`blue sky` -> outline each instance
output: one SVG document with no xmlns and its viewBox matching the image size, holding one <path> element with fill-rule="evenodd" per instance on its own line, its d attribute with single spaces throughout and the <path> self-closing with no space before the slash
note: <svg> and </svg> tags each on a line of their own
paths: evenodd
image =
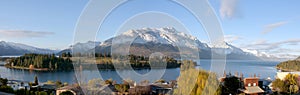
<svg viewBox="0 0 300 95">
<path fill-rule="evenodd" d="M 226 41 L 238 47 L 263 51 L 273 54 L 289 54 L 300 55 L 300 49 L 298 49 L 300 40 L 299 36 L 300 16 L 299 8 L 300 0 L 263 0 L 259 1 L 253 0 L 209 0 L 210 3 L 218 17 L 221 23 Z M 3 0 L 0 4 L 0 40 L 27 44 L 43 48 L 60 49 L 68 47 L 73 42 L 73 32 L 77 21 L 82 11 L 88 2 L 88 0 L 75 0 L 71 1 L 65 0 L 28 0 L 24 1 L 10 0 Z M 207 36 L 200 24 L 193 17 L 188 15 L 188 12 L 180 7 L 178 7 L 166 1 L 154 2 L 149 0 L 147 1 L 133 2 L 118 8 L 108 17 L 106 22 L 100 30 L 100 31 L 96 38 L 101 41 L 110 37 L 114 34 L 116 29 L 120 27 L 119 25 L 125 20 L 136 13 L 141 12 L 146 10 L 151 11 L 159 11 L 168 13 L 179 20 L 186 24 L 186 28 L 190 30 L 191 34 L 197 37 L 202 41 L 208 41 Z M 167 25 L 162 24 L 157 26 L 149 26 L 152 27 L 177 26 L 173 24 Z M 130 25 L 134 28 L 145 27 L 141 25 L 138 26 Z M 155 18 L 148 20 L 144 20 L 150 22 Z M 184 29 L 179 28 L 178 31 L 183 31 Z M 155 23 L 160 23 L 160 19 Z M 130 29 L 129 25 L 125 29 Z M 167 7 L 163 5 L 169 5 Z"/>
</svg>

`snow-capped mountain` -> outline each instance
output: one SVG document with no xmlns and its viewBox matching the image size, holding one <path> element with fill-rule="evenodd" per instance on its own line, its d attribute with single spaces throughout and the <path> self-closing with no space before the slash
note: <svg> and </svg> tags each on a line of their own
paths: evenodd
<svg viewBox="0 0 300 95">
<path fill-rule="evenodd" d="M 101 42 L 89 41 L 87 42 L 81 43 L 77 43 L 73 45 L 69 46 L 69 48 L 63 50 L 56 54 L 59 55 L 65 52 L 69 52 L 72 53 L 72 48 L 73 50 L 74 51 L 82 53 L 86 52 L 94 48 L 100 44 L 101 44 Z"/>
<path fill-rule="evenodd" d="M 100 44 L 102 42 L 87 41 L 89 42 L 83 43 L 76 43 L 75 45 L 71 45 L 70 48 L 71 49 L 72 48 L 77 50 L 78 51 L 85 51 L 95 48 L 95 46 Z"/>
<path fill-rule="evenodd" d="M 109 39 L 106 40 L 101 43 L 97 42 L 90 41 L 85 43 L 78 43 L 69 47 L 69 48 L 62 51 L 58 54 L 65 52 L 71 52 L 71 48 L 72 49 L 81 53 L 87 53 L 95 51 L 97 53 L 111 53 L 112 48 L 115 48 L 112 50 L 120 50 L 116 52 L 123 52 L 128 50 L 123 46 L 130 45 L 129 52 L 135 54 L 139 54 L 147 56 L 152 53 L 157 52 L 161 52 L 166 55 L 175 57 L 179 57 L 193 55 L 197 54 L 202 59 L 210 59 L 212 54 L 219 54 L 213 50 L 217 50 L 225 51 L 227 59 L 256 59 L 254 60 L 261 59 L 272 58 L 274 57 L 266 53 L 253 50 L 242 49 L 234 46 L 228 43 L 226 43 L 216 46 L 212 46 L 208 44 L 204 43 L 200 41 L 195 37 L 186 33 L 178 31 L 174 28 L 170 27 L 165 27 L 163 28 L 145 28 L 133 30 L 129 30 Z M 194 52 L 198 50 L 200 52 Z"/>
<path fill-rule="evenodd" d="M 48 54 L 55 53 L 55 50 L 45 49 L 35 47 L 23 44 L 10 42 L 1 41 L 0 44 L 0 55 L 2 56 L 6 55 L 4 56 L 9 55 L 22 55 L 26 53 L 33 53 L 44 54 Z"/>
<path fill-rule="evenodd" d="M 149 42 L 153 43 L 166 44 L 170 44 L 174 46 L 184 46 L 195 49 L 198 48 L 203 49 L 207 49 L 209 48 L 207 44 L 203 43 L 200 42 L 196 37 L 186 34 L 187 33 L 177 31 L 175 28 L 170 27 L 166 27 L 164 28 L 145 28 L 134 30 L 130 30 L 121 34 L 102 43 L 100 46 L 105 46 L 113 44 L 111 43 L 117 44 L 130 42 L 143 44 L 144 43 L 149 43 Z"/>
<path fill-rule="evenodd" d="M 194 53 L 195 49 L 198 49 L 200 51 L 199 54 L 200 58 L 210 58 L 211 54 L 216 52 L 210 50 L 215 49 L 221 49 L 226 51 L 227 57 L 229 59 L 259 59 L 258 57 L 248 52 L 246 52 L 241 49 L 227 43 L 223 43 L 225 44 L 221 46 L 210 46 L 207 44 L 200 41 L 195 37 L 187 34 L 183 32 L 178 31 L 174 28 L 167 27 L 163 28 L 145 28 L 134 30 L 130 30 L 107 40 L 102 43 L 98 46 L 96 48 L 96 52 L 110 52 L 112 44 L 116 45 L 120 48 L 120 44 L 131 44 L 130 49 L 131 53 L 132 51 L 137 52 L 134 54 L 142 54 L 140 53 L 148 54 L 152 52 L 150 51 L 163 52 L 174 52 L 169 55 L 179 55 L 179 49 L 184 50 L 185 55 L 189 55 L 189 53 Z M 155 46 L 161 46 L 159 47 L 153 47 Z M 167 49 L 164 48 L 169 48 Z"/>
<path fill-rule="evenodd" d="M 276 57 L 265 52 L 261 52 L 257 50 L 247 49 L 242 49 L 243 51 L 254 55 L 259 57 L 263 57 L 267 58 Z"/>
</svg>

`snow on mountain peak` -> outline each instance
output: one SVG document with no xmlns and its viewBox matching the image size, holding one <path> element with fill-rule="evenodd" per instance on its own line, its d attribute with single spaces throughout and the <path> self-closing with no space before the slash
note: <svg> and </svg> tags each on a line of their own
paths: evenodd
<svg viewBox="0 0 300 95">
<path fill-rule="evenodd" d="M 113 38 L 115 40 L 114 43 L 120 43 L 129 42 L 133 40 L 134 38 L 134 43 L 145 43 L 149 42 L 165 44 L 171 44 L 175 46 L 184 46 L 192 48 L 198 48 L 207 49 L 208 47 L 206 44 L 202 43 L 195 37 L 191 35 L 185 34 L 187 33 L 177 31 L 175 28 L 171 27 L 165 27 L 161 28 L 143 28 L 134 30 L 130 30 L 123 33 Z M 108 43 L 102 43 L 102 45 L 108 45 Z"/>
<path fill-rule="evenodd" d="M 55 51 L 48 49 L 44 49 L 31 46 L 23 44 L 10 42 L 1 41 L 0 44 L 0 46 L 2 49 L 13 50 L 19 54 L 24 53 L 43 53 L 41 54 L 55 53 Z M 13 54 L 12 52 L 11 54 Z M 20 52 L 17 52 L 18 51 Z M 21 52 L 22 51 L 24 52 Z"/>
</svg>

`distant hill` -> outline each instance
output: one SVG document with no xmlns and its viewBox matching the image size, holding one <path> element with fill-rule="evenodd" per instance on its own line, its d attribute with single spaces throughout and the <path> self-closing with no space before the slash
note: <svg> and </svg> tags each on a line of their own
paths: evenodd
<svg viewBox="0 0 300 95">
<path fill-rule="evenodd" d="M 300 57 L 296 58 L 295 60 L 291 60 L 282 62 L 281 63 L 277 65 L 277 68 L 282 70 L 285 71 L 300 71 Z"/>
<path fill-rule="evenodd" d="M 0 44 L 0 56 L 4 56 L 17 55 L 22 55 L 28 53 L 46 54 L 56 53 L 55 50 L 45 49 L 35 47 L 23 44 L 10 42 L 1 41 Z"/>
<path fill-rule="evenodd" d="M 92 49 L 96 47 L 95 46 L 99 45 L 101 42 L 87 41 L 89 42 L 81 43 L 77 43 L 73 45 L 72 45 L 68 48 L 60 51 L 60 52 L 57 53 L 57 55 L 61 55 L 63 53 L 68 53 L 68 52 L 72 53 L 72 49 L 74 49 L 76 51 L 81 51 L 79 52 L 83 53 Z"/>
</svg>

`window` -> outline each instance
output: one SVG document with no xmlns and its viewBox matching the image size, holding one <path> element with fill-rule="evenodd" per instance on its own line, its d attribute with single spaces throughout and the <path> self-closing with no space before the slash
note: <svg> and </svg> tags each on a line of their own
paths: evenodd
<svg viewBox="0 0 300 95">
<path fill-rule="evenodd" d="M 256 83 L 253 83 L 253 86 L 256 86 Z"/>
<path fill-rule="evenodd" d="M 248 83 L 249 88 L 251 85 L 251 83 Z"/>
</svg>

